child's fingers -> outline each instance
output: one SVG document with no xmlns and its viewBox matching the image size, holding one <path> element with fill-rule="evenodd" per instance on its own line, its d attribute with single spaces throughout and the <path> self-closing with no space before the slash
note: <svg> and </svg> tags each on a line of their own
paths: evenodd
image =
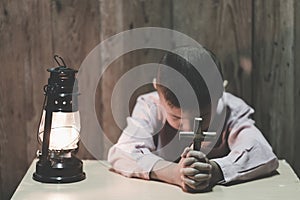
<svg viewBox="0 0 300 200">
<path fill-rule="evenodd" d="M 189 147 L 186 147 L 181 155 L 182 158 L 186 158 L 187 154 L 193 149 Z"/>
<path fill-rule="evenodd" d="M 187 157 L 194 157 L 198 159 L 199 160 L 207 160 L 206 155 L 200 151 L 196 151 L 192 150 L 193 151 L 189 151 L 187 154 Z"/>
<path fill-rule="evenodd" d="M 199 191 L 200 191 L 208 187 L 209 183 L 210 182 L 206 180 L 204 181 L 196 181 L 192 179 L 188 178 L 190 177 L 183 176 L 182 179 L 182 180 L 184 184 L 185 185 L 194 190 Z"/>
<path fill-rule="evenodd" d="M 211 179 L 211 174 L 206 174 L 198 173 L 200 174 L 196 174 L 193 178 L 194 180 L 200 182 L 207 181 Z"/>
<path fill-rule="evenodd" d="M 200 171 L 204 171 L 211 172 L 212 168 L 211 164 L 207 163 L 199 162 L 195 162 L 190 166 Z"/>
<path fill-rule="evenodd" d="M 186 176 L 191 179 L 198 182 L 203 181 L 209 180 L 211 178 L 211 174 L 207 173 L 202 173 L 198 170 L 194 168 L 183 168 L 182 170 L 181 168 L 181 173 L 185 176 Z"/>
<path fill-rule="evenodd" d="M 199 183 L 198 182 L 194 180 L 189 178 L 190 177 L 184 176 L 182 176 L 182 180 L 184 183 L 185 184 L 186 184 L 192 188 L 195 188 Z"/>
<path fill-rule="evenodd" d="M 199 173 L 199 170 L 198 170 L 194 168 L 183 168 L 180 170 L 183 175 L 188 176 L 194 176 Z"/>
<path fill-rule="evenodd" d="M 200 182 L 202 183 L 198 185 L 194 188 L 194 190 L 199 191 L 203 191 L 208 188 L 209 184 L 209 181 L 202 181 L 204 182 Z"/>
<path fill-rule="evenodd" d="M 186 158 L 185 158 L 183 162 L 183 166 L 185 167 L 189 166 L 198 161 L 196 158 L 192 157 L 188 157 Z"/>
</svg>

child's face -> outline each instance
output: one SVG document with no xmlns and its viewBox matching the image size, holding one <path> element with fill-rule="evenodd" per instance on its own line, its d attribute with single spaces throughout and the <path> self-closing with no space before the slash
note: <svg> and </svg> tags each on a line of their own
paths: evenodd
<svg viewBox="0 0 300 200">
<path fill-rule="evenodd" d="M 196 113 L 192 111 L 185 111 L 181 109 L 171 105 L 167 102 L 163 96 L 164 95 L 159 94 L 160 98 L 161 105 L 164 107 L 166 114 L 166 119 L 170 125 L 171 126 L 176 129 L 182 131 L 193 131 L 193 126 L 195 116 L 196 118 Z M 205 121 L 207 120 L 204 120 L 204 127 L 202 128 L 206 129 L 208 126 L 208 125 Z M 203 118 L 203 117 L 207 118 L 208 114 L 204 114 L 200 116 Z"/>
</svg>

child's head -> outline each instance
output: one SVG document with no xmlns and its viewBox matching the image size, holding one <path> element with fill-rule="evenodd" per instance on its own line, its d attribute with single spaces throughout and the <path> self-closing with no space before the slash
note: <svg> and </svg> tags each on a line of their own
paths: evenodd
<svg viewBox="0 0 300 200">
<path fill-rule="evenodd" d="M 185 98 L 191 96 L 190 92 L 191 91 L 181 87 L 181 82 L 173 77 L 170 77 L 169 71 L 164 67 L 159 67 L 155 86 L 159 94 L 163 106 L 167 114 L 166 118 L 169 124 L 176 129 L 188 131 L 192 130 L 193 121 L 194 117 L 199 117 L 195 112 L 196 109 L 200 108 L 200 114 L 203 119 L 203 128 L 206 129 L 209 123 L 210 117 L 211 100 L 207 86 L 204 80 L 196 68 L 190 63 L 199 63 L 199 68 L 203 64 L 202 60 L 204 56 L 211 56 L 211 53 L 202 48 L 202 49 L 194 47 L 181 47 L 171 52 L 169 52 L 164 55 L 160 63 L 170 67 L 180 73 L 188 81 L 196 95 L 197 99 L 197 105 L 188 102 L 182 106 L 178 100 L 183 97 L 189 101 L 189 98 Z M 180 88 L 177 92 L 176 96 L 166 85 L 170 86 L 170 88 Z M 181 57 L 177 54 L 183 55 Z"/>
</svg>

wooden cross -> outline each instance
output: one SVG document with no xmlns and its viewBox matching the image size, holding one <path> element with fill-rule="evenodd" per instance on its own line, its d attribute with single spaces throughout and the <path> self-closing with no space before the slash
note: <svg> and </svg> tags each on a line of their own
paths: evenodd
<svg viewBox="0 0 300 200">
<path fill-rule="evenodd" d="M 205 140 L 203 139 L 211 139 L 215 138 L 216 134 L 216 132 L 203 132 L 201 126 L 202 128 L 202 118 L 198 117 L 194 119 L 194 124 L 193 131 L 191 132 L 180 132 L 179 135 L 179 140 L 182 138 L 193 138 L 193 149 L 199 151 L 200 151 L 201 147 L 201 143 Z"/>
</svg>

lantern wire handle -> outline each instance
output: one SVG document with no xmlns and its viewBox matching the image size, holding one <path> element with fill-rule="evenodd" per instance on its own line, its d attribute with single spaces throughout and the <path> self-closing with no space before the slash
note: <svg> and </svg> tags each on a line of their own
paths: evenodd
<svg viewBox="0 0 300 200">
<path fill-rule="evenodd" d="M 54 58 L 56 62 L 59 66 L 67 67 L 62 57 L 58 56 L 59 55 L 54 55 Z M 58 59 L 60 59 L 60 61 L 61 61 L 63 65 L 62 66 Z"/>
</svg>

